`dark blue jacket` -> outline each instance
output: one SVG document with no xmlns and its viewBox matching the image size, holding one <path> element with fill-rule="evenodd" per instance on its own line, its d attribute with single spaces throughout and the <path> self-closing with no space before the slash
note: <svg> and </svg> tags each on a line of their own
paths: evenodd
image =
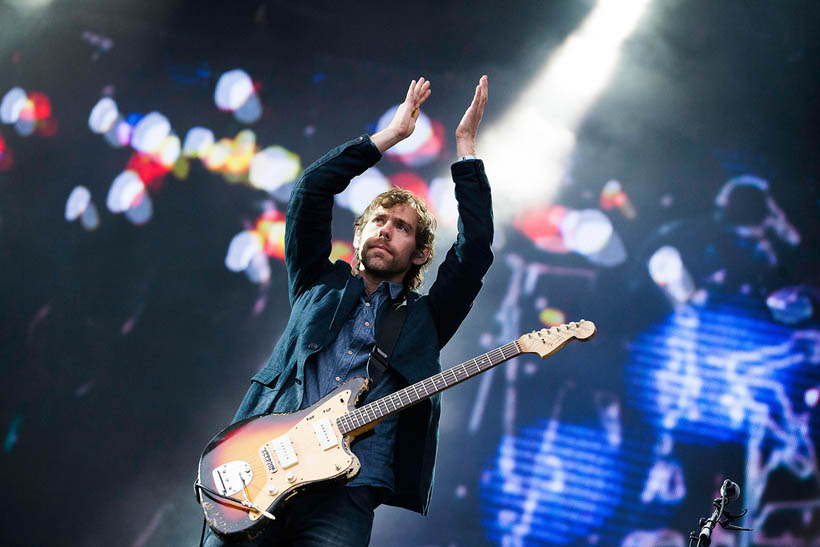
<svg viewBox="0 0 820 547">
<path fill-rule="evenodd" d="M 307 168 L 293 189 L 288 207 L 285 242 L 291 312 L 289 321 L 266 366 L 251 379 L 276 392 L 272 412 L 288 412 L 300 409 L 304 392 L 304 367 L 307 359 L 332 343 L 359 300 L 360 284 L 352 284 L 351 265 L 342 261 L 330 262 L 331 240 L 331 217 L 335 194 L 342 192 L 352 179 L 376 163 L 382 156 L 365 135 L 337 147 Z M 440 372 L 439 353 L 464 319 L 482 285 L 482 279 L 492 261 L 491 247 L 493 232 L 490 188 L 480 159 L 454 163 L 452 170 L 460 216 L 458 237 L 438 271 L 437 277 L 428 294 L 409 293 L 406 319 L 391 359 L 391 365 L 410 385 Z M 438 436 L 440 409 L 439 395 L 401 413 L 396 442 L 394 466 L 396 493 L 385 503 L 404 507 L 425 514 L 429 504 Z M 383 306 L 377 315 L 376 330 L 387 307 Z M 247 417 L 241 406 L 235 420 Z"/>
</svg>

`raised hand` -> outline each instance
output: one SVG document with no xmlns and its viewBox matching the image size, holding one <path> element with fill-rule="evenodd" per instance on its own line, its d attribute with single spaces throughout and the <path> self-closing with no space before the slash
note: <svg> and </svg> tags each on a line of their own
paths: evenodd
<svg viewBox="0 0 820 547">
<path fill-rule="evenodd" d="M 458 156 L 471 155 L 475 155 L 475 143 L 477 130 L 481 120 L 487 103 L 488 93 L 488 79 L 487 75 L 483 75 L 476 87 L 475 93 L 471 104 L 466 111 L 461 120 L 455 132 Z"/>
<path fill-rule="evenodd" d="M 419 113 L 419 108 L 431 94 L 430 82 L 421 77 L 417 80 L 413 80 L 409 86 L 405 100 L 400 104 L 394 117 L 388 126 L 374 135 L 370 138 L 382 153 L 397 143 L 407 138 L 413 133 Z"/>
</svg>

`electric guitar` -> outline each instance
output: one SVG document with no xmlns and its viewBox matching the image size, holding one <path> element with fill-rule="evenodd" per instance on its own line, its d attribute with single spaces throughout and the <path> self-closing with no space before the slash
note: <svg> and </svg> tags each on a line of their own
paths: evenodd
<svg viewBox="0 0 820 547">
<path fill-rule="evenodd" d="M 303 491 L 323 485 L 348 482 L 360 471 L 360 463 L 349 447 L 355 437 L 371 429 L 383 418 L 407 408 L 514 357 L 524 353 L 535 353 L 545 359 L 573 339 L 588 340 L 596 333 L 593 322 L 582 320 L 522 335 L 516 340 L 361 407 L 354 406 L 368 390 L 368 379 L 358 377 L 348 380 L 310 407 L 291 413 L 261 415 L 245 419 L 228 427 L 210 441 L 200 459 L 196 486 L 198 500 L 203 508 L 207 523 L 216 534 L 227 540 L 247 540 L 258 536 L 269 519 L 275 519 L 274 512 L 282 502 Z"/>
</svg>

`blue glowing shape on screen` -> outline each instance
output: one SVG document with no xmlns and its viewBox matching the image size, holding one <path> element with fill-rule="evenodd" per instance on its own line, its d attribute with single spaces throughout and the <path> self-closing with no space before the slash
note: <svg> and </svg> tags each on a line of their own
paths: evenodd
<svg viewBox="0 0 820 547">
<path fill-rule="evenodd" d="M 532 427 L 524 428 L 519 436 L 502 438 L 495 461 L 482 473 L 481 488 L 483 523 L 489 539 L 503 545 L 521 545 L 540 542 L 563 545 L 583 538 L 598 531 L 609 517 L 613 515 L 621 501 L 624 478 L 622 466 L 616 457 L 618 450 L 609 443 L 601 430 L 549 420 Z"/>
<path fill-rule="evenodd" d="M 817 382 L 820 359 L 820 332 L 813 330 L 796 330 L 771 322 L 762 306 L 750 308 L 739 303 L 711 302 L 701 307 L 685 306 L 672 313 L 665 321 L 637 337 L 631 345 L 631 357 L 625 368 L 628 404 L 643 411 L 646 419 L 660 431 L 674 433 L 676 440 L 708 445 L 720 442 L 745 442 L 750 431 L 773 424 L 787 431 L 797 422 L 795 403 L 803 398 L 803 393 Z"/>
</svg>

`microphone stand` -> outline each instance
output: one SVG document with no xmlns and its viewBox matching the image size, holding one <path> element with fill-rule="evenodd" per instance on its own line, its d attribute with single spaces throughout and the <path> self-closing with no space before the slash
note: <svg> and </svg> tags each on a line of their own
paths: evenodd
<svg viewBox="0 0 820 547">
<path fill-rule="evenodd" d="M 712 515 L 708 518 L 703 518 L 699 519 L 700 532 L 691 531 L 689 535 L 689 547 L 692 547 L 692 542 L 697 540 L 696 547 L 709 547 L 711 543 L 711 536 L 716 524 L 720 524 L 724 529 L 736 531 L 751 531 L 751 529 L 740 527 L 732 523 L 741 518 L 746 514 L 747 510 L 743 509 L 739 514 L 735 515 L 725 510 L 725 506 L 730 502 L 738 498 L 740 494 L 740 489 L 738 485 L 727 478 L 721 487 L 720 491 L 721 497 L 714 499 L 712 504 L 714 508 Z"/>
</svg>

